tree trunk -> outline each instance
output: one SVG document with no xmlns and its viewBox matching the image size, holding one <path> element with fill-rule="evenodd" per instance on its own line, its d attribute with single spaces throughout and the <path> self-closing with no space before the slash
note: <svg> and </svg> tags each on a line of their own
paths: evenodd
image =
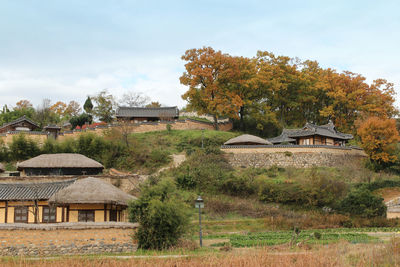
<svg viewBox="0 0 400 267">
<path fill-rule="evenodd" d="M 213 115 L 214 123 L 214 129 L 218 131 L 219 129 L 218 123 L 218 119 L 216 115 Z"/>
<path fill-rule="evenodd" d="M 246 130 L 244 128 L 244 106 L 245 105 L 241 106 L 239 111 L 240 119 L 240 124 L 239 126 L 242 131 Z"/>
</svg>

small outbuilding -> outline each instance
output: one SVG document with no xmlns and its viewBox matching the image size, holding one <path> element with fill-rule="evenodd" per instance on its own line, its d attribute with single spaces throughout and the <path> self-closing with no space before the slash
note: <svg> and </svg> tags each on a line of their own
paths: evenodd
<svg viewBox="0 0 400 267">
<path fill-rule="evenodd" d="M 97 178 L 89 177 L 90 178 L 81 179 L 54 194 L 49 200 L 49 203 L 59 207 L 66 207 L 68 210 L 68 222 L 82 222 L 123 221 L 127 221 L 127 216 L 123 211 L 127 208 L 129 201 L 137 199 L 135 197 L 124 192 L 113 185 Z"/>
<path fill-rule="evenodd" d="M 227 146 L 244 145 L 272 145 L 272 143 L 266 140 L 256 136 L 247 134 L 244 134 L 231 139 L 230 139 L 223 144 Z"/>
<path fill-rule="evenodd" d="M 21 172 L 22 175 L 31 176 L 38 175 L 36 176 L 47 175 L 53 175 L 57 176 L 62 175 L 96 175 L 102 172 L 104 168 L 102 164 L 81 154 L 69 153 L 60 153 L 58 154 L 43 154 L 17 164 L 17 170 Z"/>
<path fill-rule="evenodd" d="M 0 133 L 15 132 L 25 132 L 34 131 L 34 130 L 39 128 L 39 125 L 27 117 L 26 116 L 22 116 L 22 117 L 8 123 L 3 124 L 0 128 Z"/>
</svg>

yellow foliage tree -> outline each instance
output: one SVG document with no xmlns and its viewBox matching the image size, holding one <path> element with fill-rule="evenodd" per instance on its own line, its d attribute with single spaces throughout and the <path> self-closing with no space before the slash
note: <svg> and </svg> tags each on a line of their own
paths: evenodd
<svg viewBox="0 0 400 267">
<path fill-rule="evenodd" d="M 376 117 L 369 117 L 366 121 L 362 123 L 358 129 L 357 133 L 361 138 L 362 142 L 362 146 L 373 162 L 384 165 L 396 162 L 397 160 L 395 153 L 397 143 L 400 141 L 400 137 L 398 131 L 396 127 L 396 123 L 394 119 L 388 119 Z"/>
</svg>

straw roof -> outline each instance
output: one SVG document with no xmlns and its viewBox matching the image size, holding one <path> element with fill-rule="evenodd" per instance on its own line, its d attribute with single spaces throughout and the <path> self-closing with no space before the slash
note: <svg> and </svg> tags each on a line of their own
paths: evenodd
<svg viewBox="0 0 400 267">
<path fill-rule="evenodd" d="M 0 164 L 0 172 L 4 172 L 5 170 L 4 166 L 1 162 Z"/>
<path fill-rule="evenodd" d="M 17 169 L 20 170 L 27 168 L 99 168 L 104 169 L 103 165 L 96 161 L 85 156 L 80 154 L 68 153 L 61 153 L 59 154 L 43 154 L 38 156 L 22 162 L 17 165 Z"/>
<path fill-rule="evenodd" d="M 256 136 L 247 134 L 246 134 L 230 139 L 223 144 L 226 145 L 236 145 L 245 144 L 264 145 L 271 145 L 272 143 L 266 140 Z"/>
<path fill-rule="evenodd" d="M 59 191 L 50 198 L 49 203 L 62 204 L 110 204 L 127 205 L 130 200 L 136 199 L 135 197 L 126 193 L 114 186 L 98 178 L 88 177 L 89 178 L 79 179 L 74 183 L 67 187 Z"/>
</svg>

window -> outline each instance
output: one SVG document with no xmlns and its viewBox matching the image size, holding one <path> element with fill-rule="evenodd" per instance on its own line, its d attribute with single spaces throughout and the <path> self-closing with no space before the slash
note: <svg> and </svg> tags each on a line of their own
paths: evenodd
<svg viewBox="0 0 400 267">
<path fill-rule="evenodd" d="M 52 223 L 56 222 L 56 211 L 57 211 L 56 207 L 44 206 L 43 209 L 43 215 L 42 222 L 47 223 Z"/>
<path fill-rule="evenodd" d="M 28 223 L 28 207 L 26 206 L 23 206 L 19 207 L 15 207 L 14 210 L 14 222 L 17 223 Z"/>
<path fill-rule="evenodd" d="M 78 213 L 78 221 L 81 222 L 94 222 L 94 215 L 95 211 L 93 210 L 79 210 Z"/>
</svg>

